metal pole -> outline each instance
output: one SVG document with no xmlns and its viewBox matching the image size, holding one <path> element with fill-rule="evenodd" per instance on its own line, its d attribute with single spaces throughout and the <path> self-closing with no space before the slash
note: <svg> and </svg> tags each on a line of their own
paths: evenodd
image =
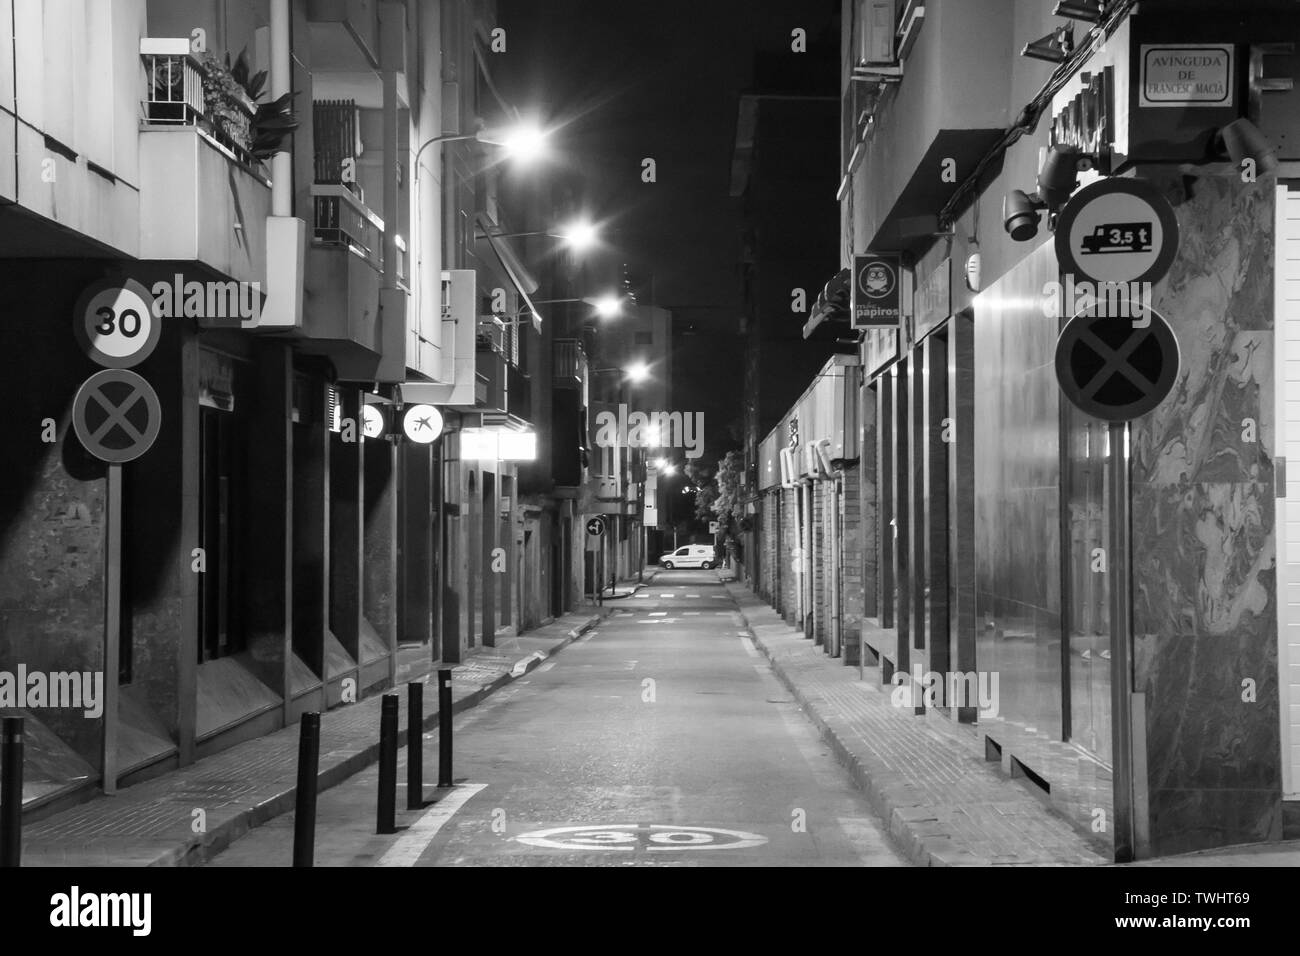
<svg viewBox="0 0 1300 956">
<path fill-rule="evenodd" d="M 104 660 L 104 682 L 102 787 L 104 794 L 115 794 L 117 789 L 118 683 L 120 666 L 122 565 L 122 477 L 120 464 L 109 464 L 107 468 L 106 490 L 107 504 L 105 541 Z"/>
<path fill-rule="evenodd" d="M 1107 481 L 1110 545 L 1109 549 L 1112 701 L 1114 856 L 1116 862 L 1131 862 L 1134 858 L 1133 767 L 1131 699 L 1132 683 L 1130 535 L 1130 480 L 1126 445 L 1127 423 L 1111 423 L 1109 427 L 1109 454 L 1107 460 Z"/>
<path fill-rule="evenodd" d="M 423 808 L 423 776 L 422 772 L 423 746 L 423 684 L 416 680 L 408 684 L 407 785 L 407 810 L 414 810 Z"/>
<path fill-rule="evenodd" d="M 439 695 L 439 776 L 437 787 L 442 788 L 453 787 L 453 782 L 452 691 L 452 669 L 440 669 L 438 673 Z"/>
<path fill-rule="evenodd" d="M 377 834 L 389 834 L 396 832 L 396 776 L 399 698 L 397 694 L 386 694 L 382 696 L 377 806 Z"/>
<path fill-rule="evenodd" d="M 317 711 L 303 714 L 300 723 L 300 742 L 298 758 L 295 803 L 293 855 L 293 866 L 311 868 L 314 864 L 314 839 L 317 804 L 319 753 L 320 715 Z"/>
<path fill-rule="evenodd" d="M 0 816 L 0 867 L 19 867 L 21 862 L 21 834 L 24 744 L 23 739 L 24 717 L 4 717 L 0 740 Z"/>
</svg>

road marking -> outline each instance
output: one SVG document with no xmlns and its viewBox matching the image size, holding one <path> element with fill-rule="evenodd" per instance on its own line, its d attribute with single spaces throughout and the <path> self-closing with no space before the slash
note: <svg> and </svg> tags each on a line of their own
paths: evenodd
<svg viewBox="0 0 1300 956">
<path fill-rule="evenodd" d="M 743 648 L 746 654 L 751 657 L 760 657 L 759 653 L 755 647 L 753 641 L 744 635 L 740 635 L 740 640 Z"/>
<path fill-rule="evenodd" d="M 649 616 L 653 617 L 658 616 L 667 616 L 668 612 L 659 611 L 661 612 L 649 612 Z"/>
<path fill-rule="evenodd" d="M 690 616 L 698 616 L 703 612 L 697 611 L 685 611 L 683 615 Z"/>
<path fill-rule="evenodd" d="M 488 785 L 484 784 L 463 784 L 458 785 L 424 813 L 377 862 L 375 866 L 388 867 L 413 867 L 442 828 L 463 805 Z"/>
<path fill-rule="evenodd" d="M 642 851 L 655 852 L 689 850 L 744 849 L 768 843 L 764 836 L 743 831 L 706 827 L 642 824 L 613 824 L 557 827 L 529 832 L 514 838 L 517 842 L 542 848 L 572 850 L 610 850 L 631 852 Z"/>
<path fill-rule="evenodd" d="M 669 593 L 664 593 L 659 595 L 662 598 L 673 598 L 675 594 Z"/>
<path fill-rule="evenodd" d="M 548 671 L 556 666 L 557 661 L 549 661 L 536 669 L 538 673 L 543 673 Z"/>
</svg>

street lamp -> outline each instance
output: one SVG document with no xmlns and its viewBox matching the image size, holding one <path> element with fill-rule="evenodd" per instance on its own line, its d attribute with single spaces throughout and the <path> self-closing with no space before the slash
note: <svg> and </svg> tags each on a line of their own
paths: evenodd
<svg viewBox="0 0 1300 956">
<path fill-rule="evenodd" d="M 624 373 L 630 382 L 642 382 L 648 379 L 650 374 L 648 365 L 644 362 L 637 362 L 623 368 Z"/>
<path fill-rule="evenodd" d="M 522 162 L 530 162 L 542 155 L 545 149 L 546 132 L 531 124 L 520 124 L 514 127 L 492 130 L 483 127 L 469 134 L 450 133 L 437 136 L 425 141 L 417 150 L 414 161 L 415 179 L 419 178 L 419 160 L 424 150 L 432 144 L 473 140 L 485 144 L 499 146 L 504 149 L 508 158 Z"/>
<path fill-rule="evenodd" d="M 544 237 L 563 240 L 576 252 L 581 252 L 591 248 L 599 241 L 598 227 L 586 220 L 578 220 L 566 226 L 559 232 L 544 231 L 496 232 L 490 233 L 493 238 L 507 239 Z M 539 300 L 549 302 L 580 301 L 576 299 L 564 300 Z M 586 300 L 596 305 L 597 300 Z"/>
</svg>

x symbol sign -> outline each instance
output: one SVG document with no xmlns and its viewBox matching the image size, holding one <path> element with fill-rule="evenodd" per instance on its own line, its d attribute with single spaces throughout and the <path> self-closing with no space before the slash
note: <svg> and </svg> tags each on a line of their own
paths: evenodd
<svg viewBox="0 0 1300 956">
<path fill-rule="evenodd" d="M 1157 383 L 1150 380 L 1128 361 L 1129 356 L 1152 334 L 1150 327 L 1143 329 L 1136 329 L 1117 351 L 1106 344 L 1089 329 L 1082 331 L 1077 344 L 1085 344 L 1104 360 L 1105 364 L 1086 384 L 1081 383 L 1080 396 L 1087 401 L 1116 373 L 1121 374 L 1145 394 L 1152 391 Z"/>
<path fill-rule="evenodd" d="M 106 414 L 105 420 L 91 435 L 92 440 L 98 442 L 115 426 L 120 427 L 126 433 L 133 443 L 140 441 L 145 435 L 126 418 L 127 413 L 144 398 L 141 392 L 132 393 L 121 406 L 115 405 L 99 391 L 94 391 L 89 395 L 103 410 Z"/>
</svg>

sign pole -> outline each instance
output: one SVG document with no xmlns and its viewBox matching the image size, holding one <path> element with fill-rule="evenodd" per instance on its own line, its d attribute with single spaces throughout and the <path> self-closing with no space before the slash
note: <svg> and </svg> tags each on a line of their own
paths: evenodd
<svg viewBox="0 0 1300 956">
<path fill-rule="evenodd" d="M 1109 551 L 1111 647 L 1114 857 L 1116 862 L 1131 862 L 1134 858 L 1134 794 L 1131 703 L 1132 685 L 1130 479 L 1126 449 L 1127 423 L 1113 421 L 1109 426 L 1110 453 L 1107 461 L 1108 511 L 1110 515 L 1110 547 Z"/>
<path fill-rule="evenodd" d="M 118 686 L 121 636 L 122 488 L 121 465 L 109 463 L 107 467 L 106 492 L 107 504 L 105 544 L 104 657 L 104 711 L 102 771 L 104 794 L 115 794 L 117 789 Z"/>
</svg>

